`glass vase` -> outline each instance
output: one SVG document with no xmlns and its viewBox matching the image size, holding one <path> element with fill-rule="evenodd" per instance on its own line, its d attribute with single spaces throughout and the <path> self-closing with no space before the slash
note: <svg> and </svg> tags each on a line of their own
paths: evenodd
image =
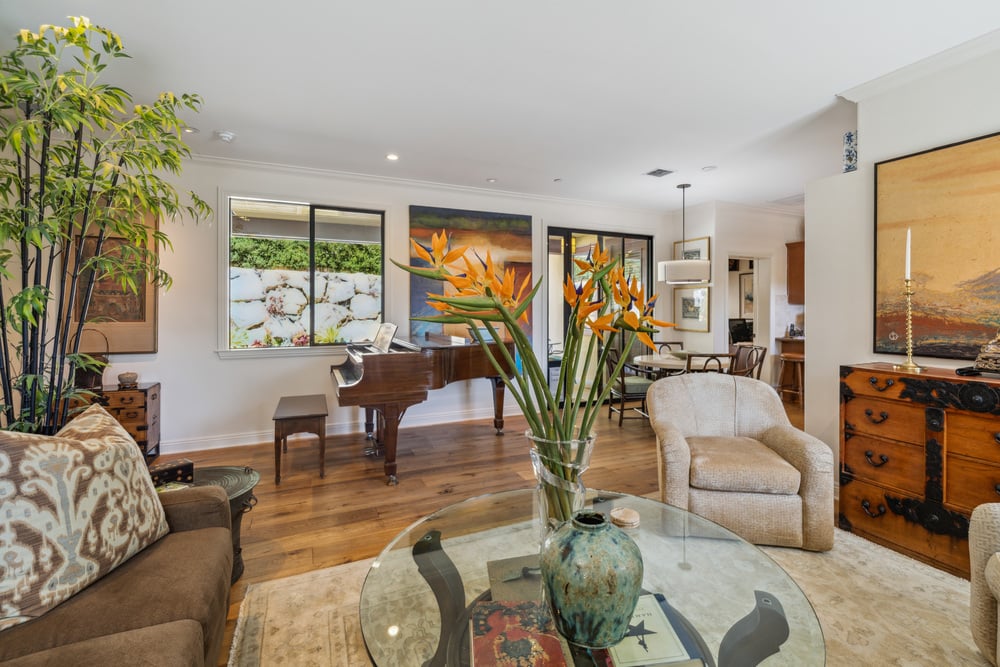
<svg viewBox="0 0 1000 667">
<path fill-rule="evenodd" d="M 584 507 L 586 496 L 586 489 L 581 479 L 582 475 L 589 467 L 595 439 L 593 434 L 584 439 L 558 441 L 535 437 L 530 430 L 525 434 L 531 444 L 530 455 L 537 484 L 536 490 L 538 511 L 543 537 L 553 530 L 572 518 L 574 513 Z"/>
</svg>

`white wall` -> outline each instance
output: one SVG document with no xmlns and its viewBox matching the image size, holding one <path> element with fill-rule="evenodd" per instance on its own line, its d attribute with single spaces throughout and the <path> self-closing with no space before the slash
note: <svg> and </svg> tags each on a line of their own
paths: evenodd
<svg viewBox="0 0 1000 667">
<path fill-rule="evenodd" d="M 272 413 L 280 395 L 325 393 L 331 410 L 327 429 L 332 433 L 360 432 L 363 416 L 358 408 L 338 408 L 329 366 L 341 360 L 332 354 L 307 356 L 294 354 L 265 358 L 220 359 L 218 354 L 220 297 L 213 298 L 220 280 L 219 235 L 226 220 L 161 222 L 175 249 L 163 256 L 163 266 L 174 278 L 173 288 L 159 295 L 159 353 L 152 355 L 113 355 L 104 380 L 111 385 L 122 370 L 137 370 L 141 380 L 162 382 L 162 453 L 271 441 L 273 437 Z M 386 210 L 385 244 L 387 257 L 408 258 L 408 206 L 413 204 L 533 215 L 535 280 L 544 274 L 547 226 L 563 226 L 614 232 L 627 231 L 653 235 L 657 254 L 674 240 L 664 213 L 409 182 L 376 179 L 325 172 L 197 159 L 187 164 L 177 186 L 182 190 L 193 190 L 217 206 L 216 215 L 226 215 L 220 201 L 223 193 L 264 196 L 316 203 Z M 485 380 L 457 383 L 430 393 L 429 401 L 408 410 L 403 426 L 492 416 L 491 393 Z M 401 335 L 408 327 L 408 275 L 387 263 L 384 291 L 386 319 L 399 323 Z M 544 350 L 545 299 L 538 299 L 536 349 Z M 509 415 L 518 412 L 514 401 L 506 401 Z M 668 319 L 669 311 L 659 310 L 658 317 Z"/>
<path fill-rule="evenodd" d="M 806 311 L 808 319 L 806 379 L 806 430 L 828 443 L 838 453 L 839 425 L 839 365 L 873 361 L 898 361 L 901 357 L 873 354 L 874 162 L 1000 131 L 1000 87 L 993 85 L 1000 70 L 1000 50 L 962 64 L 894 85 L 891 77 L 864 91 L 864 97 L 858 99 L 859 171 L 810 183 L 806 190 Z M 968 365 L 968 361 L 916 358 L 917 364 L 950 368 Z"/>
</svg>

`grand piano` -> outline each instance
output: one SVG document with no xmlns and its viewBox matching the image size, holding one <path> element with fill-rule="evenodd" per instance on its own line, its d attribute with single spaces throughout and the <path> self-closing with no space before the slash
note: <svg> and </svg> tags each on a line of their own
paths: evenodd
<svg viewBox="0 0 1000 667">
<path fill-rule="evenodd" d="M 343 406 L 359 406 L 365 408 L 366 433 L 376 444 L 365 453 L 384 454 L 384 471 L 389 484 L 398 484 L 396 459 L 399 422 L 407 408 L 427 400 L 429 390 L 441 388 L 452 382 L 476 378 L 490 379 L 493 388 L 494 426 L 498 435 L 503 433 L 504 385 L 478 342 L 454 343 L 451 336 L 429 335 L 394 339 L 388 352 L 367 351 L 365 347 L 348 346 L 348 357 L 343 364 L 331 367 L 339 404 Z M 513 343 L 507 343 L 508 349 L 513 357 Z"/>
</svg>

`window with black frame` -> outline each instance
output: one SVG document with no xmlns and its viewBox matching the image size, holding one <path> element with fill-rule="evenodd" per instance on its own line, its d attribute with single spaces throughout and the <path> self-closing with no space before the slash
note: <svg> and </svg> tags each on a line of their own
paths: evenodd
<svg viewBox="0 0 1000 667">
<path fill-rule="evenodd" d="M 382 291 L 384 267 L 383 253 L 384 211 L 380 211 L 241 197 L 229 197 L 228 349 L 304 347 L 342 344 L 372 340 L 382 320 L 384 301 Z"/>
</svg>

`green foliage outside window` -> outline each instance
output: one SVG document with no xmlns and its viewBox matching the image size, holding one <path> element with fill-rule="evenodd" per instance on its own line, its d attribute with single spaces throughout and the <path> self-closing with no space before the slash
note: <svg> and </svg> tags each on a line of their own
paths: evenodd
<svg viewBox="0 0 1000 667">
<path fill-rule="evenodd" d="M 233 236 L 230 241 L 230 263 L 231 267 L 309 271 L 309 243 L 303 240 L 258 238 Z M 376 244 L 364 244 L 327 242 L 316 244 L 316 268 L 320 271 L 382 275 L 382 247 Z"/>
</svg>

